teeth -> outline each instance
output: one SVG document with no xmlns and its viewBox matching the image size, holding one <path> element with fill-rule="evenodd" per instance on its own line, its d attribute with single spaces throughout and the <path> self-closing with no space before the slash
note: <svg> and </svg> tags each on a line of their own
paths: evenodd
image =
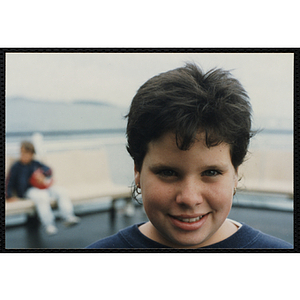
<svg viewBox="0 0 300 300">
<path fill-rule="evenodd" d="M 203 218 L 203 216 L 200 216 L 196 218 L 182 218 L 178 217 L 177 219 L 181 220 L 179 221 L 190 223 L 195 222 Z"/>
</svg>

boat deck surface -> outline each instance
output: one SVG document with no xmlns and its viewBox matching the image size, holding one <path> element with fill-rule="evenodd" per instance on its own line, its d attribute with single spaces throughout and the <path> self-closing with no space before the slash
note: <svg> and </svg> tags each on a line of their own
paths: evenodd
<svg viewBox="0 0 300 300">
<path fill-rule="evenodd" d="M 9 250 L 26 249 L 49 249 L 80 249 L 84 250 L 84 248 L 95 241 L 118 232 L 121 229 L 136 223 L 147 221 L 147 218 L 142 207 L 137 206 L 132 217 L 125 216 L 121 209 L 117 212 L 114 224 L 113 226 L 110 221 L 110 213 L 107 211 L 95 211 L 91 213 L 78 214 L 82 221 L 77 225 L 70 228 L 64 227 L 62 220 L 57 220 L 57 226 L 59 230 L 57 234 L 53 236 L 48 236 L 43 230 L 42 226 L 23 224 L 6 227 L 5 238 L 5 248 Z M 249 225 L 271 235 L 278 237 L 293 244 L 293 211 L 284 211 L 242 207 L 233 207 L 230 213 L 229 218 Z"/>
</svg>

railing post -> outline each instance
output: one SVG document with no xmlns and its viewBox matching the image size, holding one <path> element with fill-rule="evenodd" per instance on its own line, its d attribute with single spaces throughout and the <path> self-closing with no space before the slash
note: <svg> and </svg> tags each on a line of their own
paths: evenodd
<svg viewBox="0 0 300 300">
<path fill-rule="evenodd" d="M 34 145 L 36 153 L 36 157 L 39 159 L 43 157 L 45 153 L 44 144 L 43 134 L 37 132 L 33 134 L 31 138 L 32 140 L 33 145 Z"/>
</svg>

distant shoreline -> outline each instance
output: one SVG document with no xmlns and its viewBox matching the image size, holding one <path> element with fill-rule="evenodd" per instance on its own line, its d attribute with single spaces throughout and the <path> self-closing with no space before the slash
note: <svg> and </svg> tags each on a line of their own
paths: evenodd
<svg viewBox="0 0 300 300">
<path fill-rule="evenodd" d="M 44 136 L 55 136 L 72 135 L 76 135 L 97 134 L 111 134 L 116 133 L 121 134 L 125 133 L 125 128 L 111 128 L 109 129 L 96 129 L 76 130 L 66 130 L 46 131 L 28 131 L 10 132 L 6 132 L 6 136 L 10 138 L 11 137 L 31 136 L 33 134 L 37 132 L 41 133 Z"/>
</svg>

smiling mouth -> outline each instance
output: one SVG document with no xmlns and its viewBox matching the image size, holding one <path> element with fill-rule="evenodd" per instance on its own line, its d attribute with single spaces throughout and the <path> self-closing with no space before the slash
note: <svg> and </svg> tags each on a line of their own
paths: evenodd
<svg viewBox="0 0 300 300">
<path fill-rule="evenodd" d="M 192 223 L 196 222 L 200 220 L 205 216 L 208 214 L 204 214 L 204 215 L 199 216 L 195 218 L 185 218 L 172 216 L 176 219 L 182 222 L 188 223 Z"/>
</svg>

